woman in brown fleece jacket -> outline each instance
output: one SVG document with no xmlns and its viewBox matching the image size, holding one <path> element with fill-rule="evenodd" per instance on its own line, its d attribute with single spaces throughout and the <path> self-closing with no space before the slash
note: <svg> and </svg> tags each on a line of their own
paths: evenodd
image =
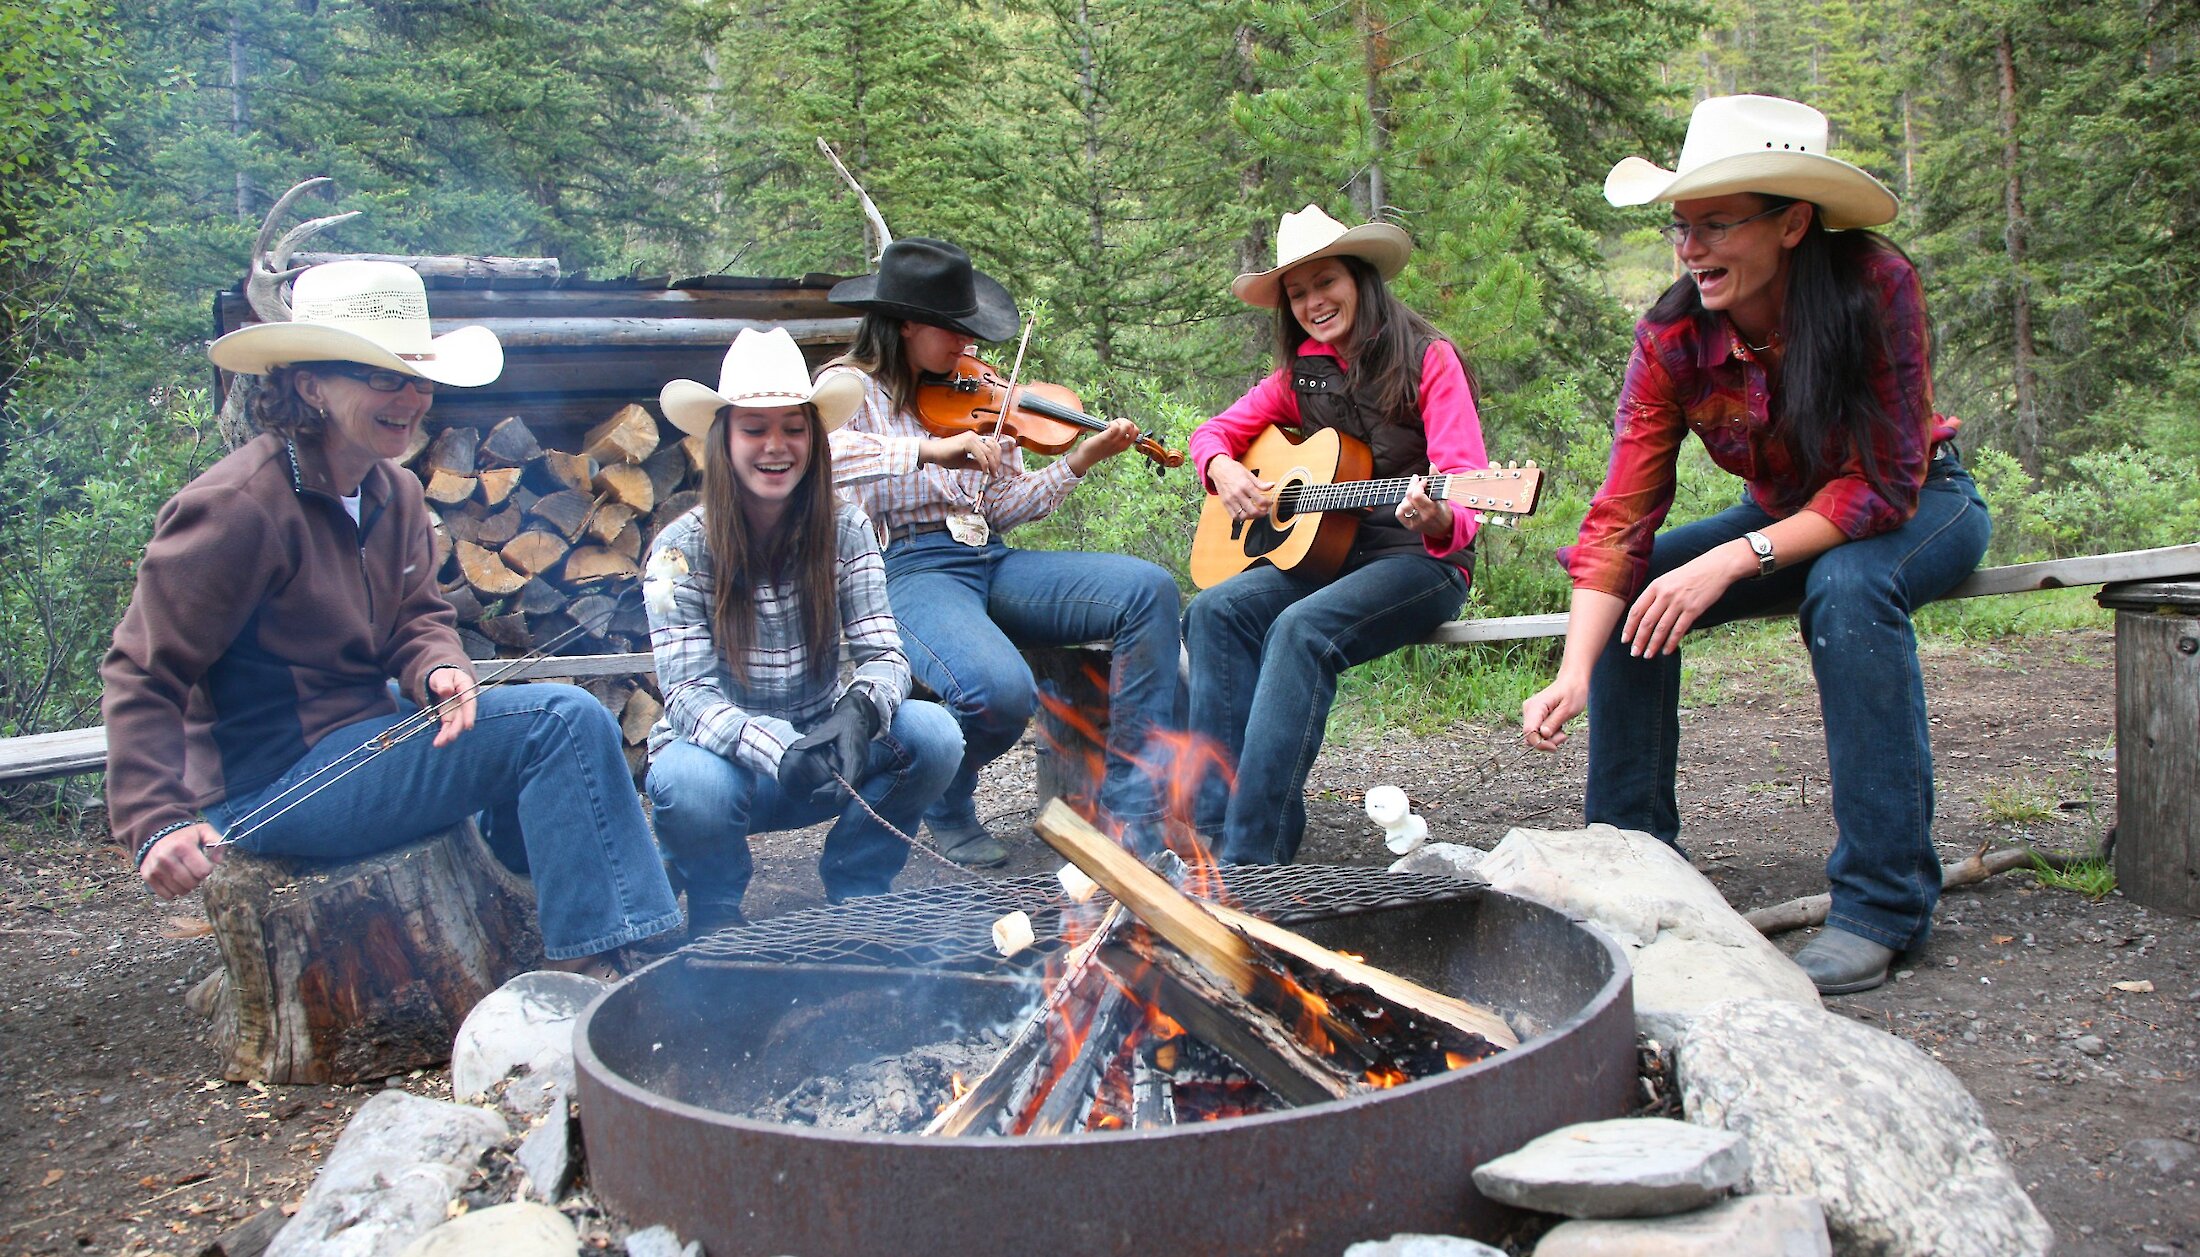
<svg viewBox="0 0 2200 1257">
<path fill-rule="evenodd" d="M 483 811 L 502 850 L 525 849 L 547 956 L 560 967 L 602 972 L 622 945 L 677 927 L 680 918 L 607 711 L 577 687 L 535 684 L 472 693 L 474 676 L 436 582 L 420 483 L 395 464 L 428 411 L 437 384 L 483 385 L 501 373 L 502 352 L 493 334 L 476 326 L 431 339 L 423 286 L 412 269 L 393 263 L 344 261 L 311 268 L 295 281 L 292 322 L 249 326 L 215 341 L 209 356 L 230 371 L 268 376 L 254 409 L 261 434 L 187 485 L 160 511 L 131 602 L 103 667 L 111 828 L 161 898 L 184 895 L 206 878 L 228 842 L 256 854 L 346 860 L 416 839 Z M 434 739 L 412 738 L 365 759 L 363 745 L 419 708 L 448 700 Z"/>
</svg>

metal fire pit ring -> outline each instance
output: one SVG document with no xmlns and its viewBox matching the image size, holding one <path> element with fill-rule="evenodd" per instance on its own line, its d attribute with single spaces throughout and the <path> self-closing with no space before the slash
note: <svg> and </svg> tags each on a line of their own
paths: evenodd
<svg viewBox="0 0 2200 1257">
<path fill-rule="evenodd" d="M 1353 1242 L 1408 1231 L 1500 1238 L 1519 1215 L 1474 1191 L 1472 1168 L 1560 1125 L 1624 1115 L 1637 1097 L 1631 974 L 1622 951 L 1594 927 L 1541 905 L 1464 883 L 1425 878 L 1430 898 L 1293 927 L 1434 987 L 1498 1008 L 1523 1031 L 1521 1047 L 1444 1075 L 1299 1109 L 1170 1128 L 1014 1139 L 863 1135 L 735 1117 L 714 1105 L 767 1092 L 839 1062 L 893 1053 L 1025 1006 L 1035 997 L 1029 973 L 983 974 L 855 964 L 763 963 L 686 950 L 652 966 L 598 998 L 576 1026 L 577 1087 L 591 1185 L 602 1199 L 640 1224 L 664 1223 L 714 1256 L 865 1254 L 1304 1253 L 1334 1255 Z"/>
</svg>

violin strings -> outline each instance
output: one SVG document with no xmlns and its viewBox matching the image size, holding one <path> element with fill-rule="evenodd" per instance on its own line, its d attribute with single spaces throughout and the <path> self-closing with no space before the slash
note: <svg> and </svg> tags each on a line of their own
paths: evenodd
<svg viewBox="0 0 2200 1257">
<path fill-rule="evenodd" d="M 554 656 L 558 649 L 586 630 L 592 635 L 607 626 L 627 597 L 639 587 L 631 587 L 612 598 L 612 604 L 593 625 L 579 621 L 542 646 L 499 667 L 491 677 L 476 680 L 432 706 L 422 708 L 289 786 L 230 823 L 229 831 L 207 846 L 230 845 L 250 836 L 393 747 L 442 722 L 442 716 L 472 696 L 518 679 L 513 674 L 526 664 Z M 336 775 L 317 785 L 312 784 L 333 771 Z M 314 787 L 301 795 L 296 792 L 309 785 Z M 270 807 L 277 810 L 264 816 Z"/>
</svg>

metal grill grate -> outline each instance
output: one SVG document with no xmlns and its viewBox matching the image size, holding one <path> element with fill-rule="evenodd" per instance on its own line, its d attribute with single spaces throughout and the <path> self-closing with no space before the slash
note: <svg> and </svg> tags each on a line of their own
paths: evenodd
<svg viewBox="0 0 2200 1257">
<path fill-rule="evenodd" d="M 683 953 L 695 959 L 769 963 L 845 963 L 940 969 L 992 970 L 1005 964 L 992 945 L 991 927 L 998 917 L 1019 910 L 1030 913 L 1038 942 L 1007 964 L 1022 968 L 1060 948 L 1064 911 L 1091 911 L 1068 900 L 1053 876 L 1034 876 L 920 889 L 803 911 L 715 933 L 688 945 Z M 1465 898 L 1481 888 L 1481 883 L 1440 876 L 1399 873 L 1372 867 L 1306 865 L 1274 867 L 1233 867 L 1225 874 L 1235 907 L 1281 923 L 1341 916 L 1395 905 Z"/>
</svg>

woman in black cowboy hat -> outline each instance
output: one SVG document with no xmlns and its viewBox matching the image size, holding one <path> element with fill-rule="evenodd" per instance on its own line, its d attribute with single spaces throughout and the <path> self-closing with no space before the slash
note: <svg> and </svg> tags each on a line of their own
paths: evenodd
<svg viewBox="0 0 2200 1257">
<path fill-rule="evenodd" d="M 1027 470 L 1015 444 L 970 432 L 936 438 L 918 422 L 914 401 L 920 380 L 949 371 L 977 340 L 1004 340 L 1015 334 L 1019 316 L 1007 291 L 949 242 L 910 237 L 887 246 L 878 272 L 836 285 L 830 299 L 865 312 L 852 349 L 820 378 L 850 375 L 862 383 L 865 395 L 852 420 L 829 435 L 836 483 L 848 488 L 881 533 L 890 599 L 913 672 L 959 717 L 967 746 L 960 771 L 925 819 L 946 856 L 970 866 L 997 866 L 1009 853 L 977 817 L 973 795 L 978 771 L 1016 743 L 1035 708 L 1035 681 L 1019 649 L 1113 639 L 1106 774 L 1099 801 L 1134 847 L 1158 845 L 1157 790 L 1137 761 L 1146 738 L 1172 714 L 1177 684 L 1179 596 L 1171 576 L 1153 563 L 1121 555 L 1023 550 L 1004 544 L 1003 533 L 1051 513 L 1099 462 L 1129 449 L 1138 432 L 1129 421 L 1113 421 L 1040 470 Z"/>
</svg>

